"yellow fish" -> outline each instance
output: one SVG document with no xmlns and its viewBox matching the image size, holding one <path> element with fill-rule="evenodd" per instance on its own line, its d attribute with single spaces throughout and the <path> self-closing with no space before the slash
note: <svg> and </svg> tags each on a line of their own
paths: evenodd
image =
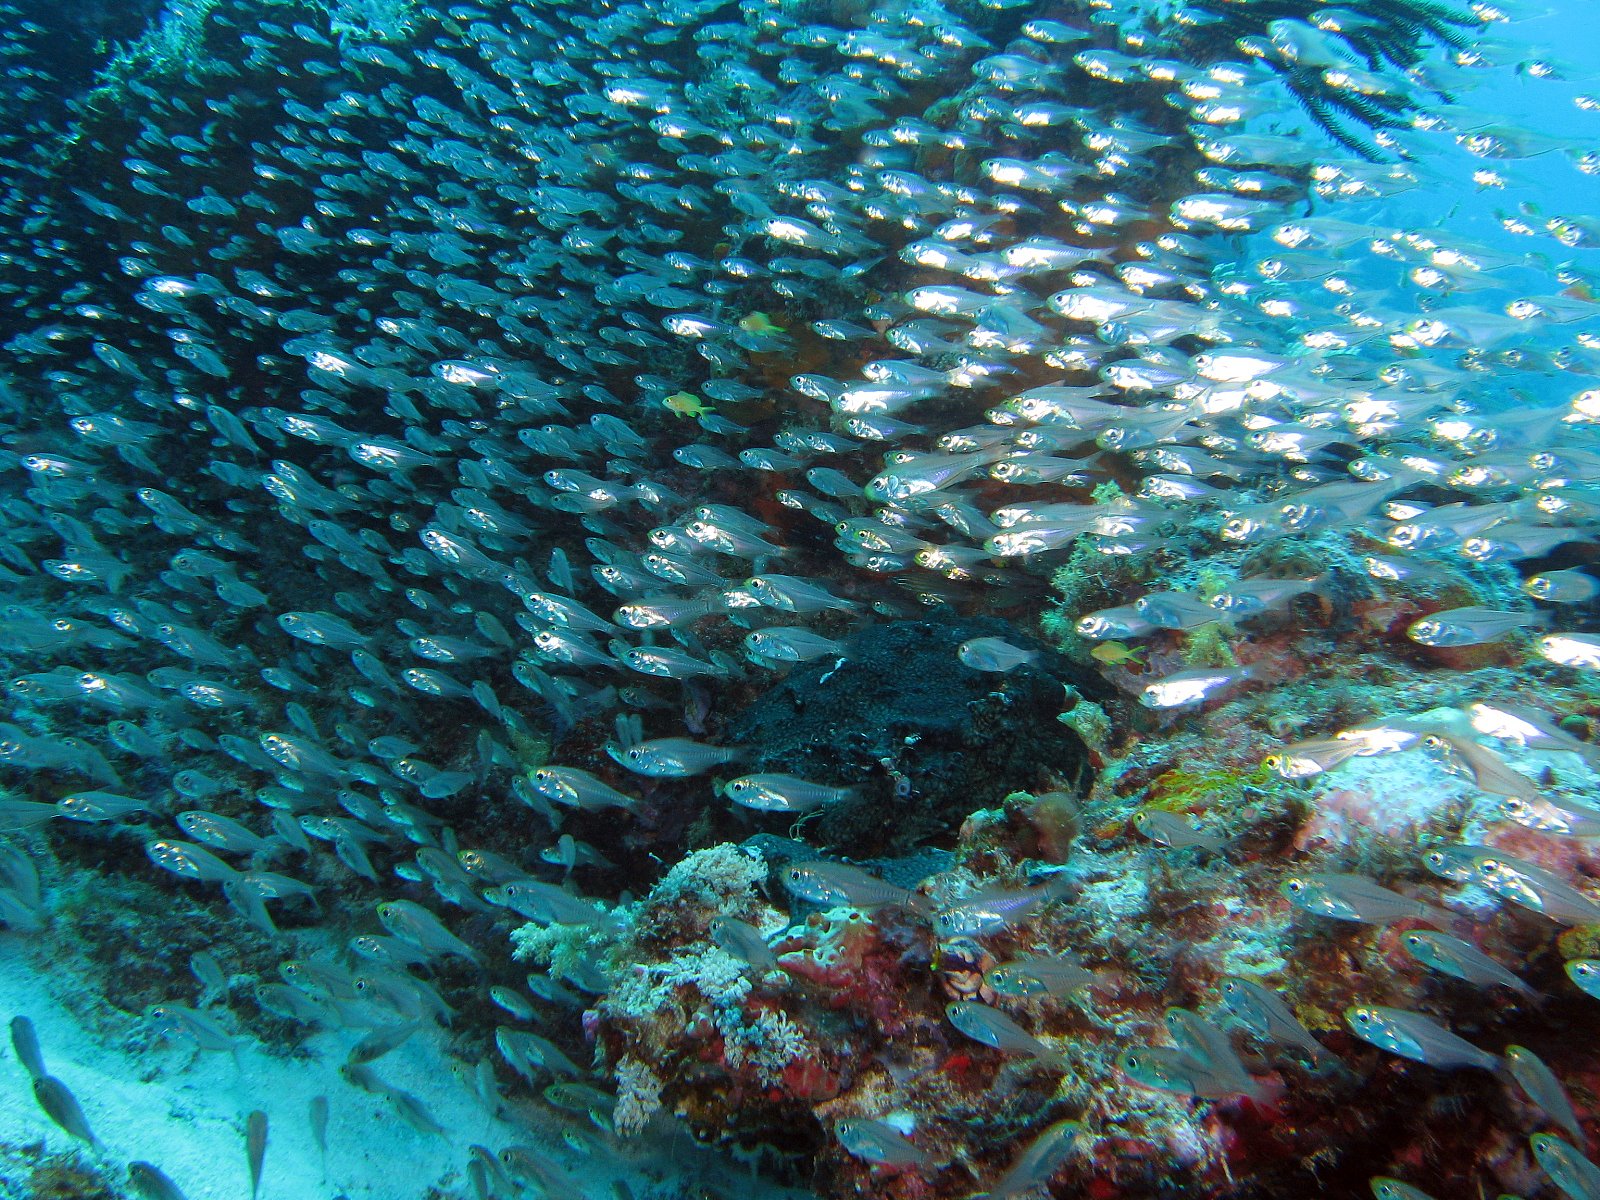
<svg viewBox="0 0 1600 1200">
<path fill-rule="evenodd" d="M 1133 648 L 1120 641 L 1106 641 L 1097 644 L 1090 652 L 1091 657 L 1104 664 L 1112 666 L 1123 666 L 1131 664 L 1143 665 L 1144 648 Z"/>
<path fill-rule="evenodd" d="M 687 392 L 675 392 L 661 399 L 661 405 L 681 418 L 692 417 L 697 418 L 711 411 L 694 394 Z"/>
</svg>

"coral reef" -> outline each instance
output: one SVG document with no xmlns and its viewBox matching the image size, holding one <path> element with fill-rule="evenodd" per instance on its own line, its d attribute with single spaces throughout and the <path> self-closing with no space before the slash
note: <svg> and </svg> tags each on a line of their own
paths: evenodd
<svg viewBox="0 0 1600 1200">
<path fill-rule="evenodd" d="M 640 901 L 612 957 L 636 975 L 596 1002 L 594 1032 L 601 1059 L 710 1141 L 761 1148 L 818 1172 L 810 1180 L 830 1195 L 966 1196 L 1003 1172 L 1043 1122 L 1068 1114 L 1086 1120 L 1094 1136 L 1060 1171 L 1061 1186 L 1103 1193 L 1278 1194 L 1363 1183 L 1377 1170 L 1436 1181 L 1442 1195 L 1463 1191 L 1480 1170 L 1503 1189 L 1527 1188 L 1532 1159 L 1512 1135 L 1543 1129 L 1549 1118 L 1491 1074 L 1406 1060 L 1354 1037 L 1344 1015 L 1352 1005 L 1379 1004 L 1416 1012 L 1493 1051 L 1519 1043 L 1545 1058 L 1586 1113 L 1600 1077 L 1600 1051 L 1555 1031 L 1582 1027 L 1590 1001 L 1562 982 L 1563 960 L 1584 956 L 1593 941 L 1483 891 L 1435 876 L 1422 861 L 1428 846 L 1473 844 L 1540 864 L 1564 878 L 1600 878 L 1600 852 L 1507 822 L 1498 799 L 1419 746 L 1363 754 L 1306 777 L 1286 777 L 1270 750 L 1337 727 L 1473 731 L 1466 705 L 1481 696 L 1508 703 L 1537 684 L 1495 665 L 1462 674 L 1388 663 L 1380 682 L 1329 681 L 1310 648 L 1329 622 L 1348 629 L 1359 615 L 1319 606 L 1292 638 L 1263 631 L 1240 649 L 1302 684 L 1209 707 L 1155 742 L 1125 728 L 1114 734 L 1080 818 L 1075 802 L 1017 792 L 963 822 L 952 858 L 911 880 L 889 860 L 874 865 L 917 891 L 901 903 L 810 908 L 796 899 L 777 905 L 781 870 L 763 891 L 754 850 L 723 846 L 694 857 L 692 878 L 733 878 L 729 886 L 691 887 L 682 877 Z M 1286 879 L 1354 874 L 1444 908 L 1451 937 L 1461 937 L 1526 981 L 1527 996 L 1440 975 L 1401 949 L 1405 936 L 1431 927 L 1418 919 L 1334 920 L 1290 904 Z M 1249 1074 L 1217 1095 L 1185 1076 L 1154 1087 L 1128 1067 L 1141 1046 L 1168 1053 L 1177 1009 L 1210 1024 Z M 1509 767 L 1575 804 L 1600 781 L 1578 753 L 1503 748 Z M 1043 1045 L 1037 1055 L 983 1045 L 951 1025 L 946 1005 L 973 998 L 1008 1014 Z M 967 937 L 941 932 L 978 897 L 1016 895 L 1041 878 L 1063 880 L 1057 899 Z M 1090 982 L 1069 994 L 1006 994 L 995 965 L 1043 957 L 1081 964 Z M 1231 978 L 1269 988 L 1304 1027 L 1303 1045 L 1268 1036 L 1229 1007 Z M 754 962 L 715 949 L 712 921 L 730 916 L 759 931 L 772 961 Z M 1134 828 L 1145 811 L 1182 815 L 1205 841 L 1155 844 Z M 1448 1118 L 1483 1154 L 1462 1161 L 1437 1131 Z M 863 1149 L 851 1122 L 869 1122 L 879 1140 Z M 1369 640 L 1374 670 L 1388 651 L 1381 634 Z M 1577 716 L 1590 710 L 1567 688 L 1561 697 Z"/>
</svg>

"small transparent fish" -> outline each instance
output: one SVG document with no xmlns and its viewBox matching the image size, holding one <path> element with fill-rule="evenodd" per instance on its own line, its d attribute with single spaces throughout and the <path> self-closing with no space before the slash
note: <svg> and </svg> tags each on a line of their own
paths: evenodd
<svg viewBox="0 0 1600 1200">
<path fill-rule="evenodd" d="M 1545 869 L 1492 850 L 1474 857 L 1470 862 L 1474 880 L 1497 895 L 1563 924 L 1574 925 L 1600 924 L 1600 905 L 1565 879 Z"/>
<path fill-rule="evenodd" d="M 1384 1176 L 1374 1176 L 1368 1181 L 1375 1200 L 1434 1200 L 1430 1195 L 1413 1186 L 1395 1178 Z"/>
<path fill-rule="evenodd" d="M 1238 1079 L 1220 1072 L 1174 1047 L 1152 1046 L 1118 1053 L 1115 1062 L 1118 1071 L 1131 1081 L 1147 1088 L 1195 1098 L 1218 1099 L 1247 1093 Z"/>
<path fill-rule="evenodd" d="M 1450 915 L 1442 909 L 1389 890 L 1360 875 L 1327 873 L 1287 877 L 1278 888 L 1293 905 L 1306 911 L 1341 920 L 1383 924 L 1404 919 L 1421 919 L 1442 928 L 1449 928 Z"/>
<path fill-rule="evenodd" d="M 211 882 L 224 882 L 234 879 L 239 873 L 232 866 L 198 845 L 175 840 L 165 839 L 146 843 L 146 854 L 155 865 L 184 877 Z"/>
<path fill-rule="evenodd" d="M 1556 633 L 1542 636 L 1536 640 L 1535 647 L 1538 654 L 1545 659 L 1557 665 L 1587 670 L 1600 670 L 1600 634 L 1568 633 Z"/>
<path fill-rule="evenodd" d="M 175 1182 L 156 1166 L 145 1161 L 133 1161 L 128 1164 L 129 1185 L 145 1200 L 185 1200 L 184 1195 Z"/>
<path fill-rule="evenodd" d="M 34 1077 L 32 1083 L 34 1096 L 39 1106 L 52 1121 L 66 1133 L 93 1146 L 98 1144 L 80 1104 L 65 1084 L 53 1076 L 42 1074 Z"/>
<path fill-rule="evenodd" d="M 1579 754 L 1592 762 L 1600 760 L 1600 746 L 1584 741 L 1560 727 L 1551 715 L 1525 706 L 1496 702 L 1475 702 L 1468 709 L 1473 728 L 1480 733 L 1527 748 L 1546 750 L 1562 750 Z"/>
<path fill-rule="evenodd" d="M 1527 828 L 1568 837 L 1600 837 L 1600 810 L 1578 805 L 1570 802 L 1560 803 L 1544 798 L 1525 799 L 1518 797 L 1505 797 L 1501 803 L 1501 812 L 1509 819 Z"/>
<path fill-rule="evenodd" d="M 1489 847 L 1473 844 L 1451 844 L 1433 847 L 1423 853 L 1421 860 L 1430 873 L 1453 882 L 1470 882 L 1476 879 L 1475 859 L 1481 855 L 1494 853 Z"/>
<path fill-rule="evenodd" d="M 1219 985 L 1224 1005 L 1248 1029 L 1258 1037 L 1271 1043 L 1302 1050 L 1314 1059 L 1331 1058 L 1331 1053 L 1322 1046 L 1298 1019 L 1280 994 L 1254 981 L 1238 976 L 1223 976 Z"/>
<path fill-rule="evenodd" d="M 1157 808 L 1145 807 L 1133 816 L 1131 824 L 1141 835 L 1160 846 L 1177 849 L 1198 847 L 1213 852 L 1221 850 L 1225 844 L 1223 840 L 1196 827 L 1186 815 Z"/>
<path fill-rule="evenodd" d="M 713 918 L 707 927 L 711 938 L 717 946 L 759 970 L 772 970 L 778 966 L 777 959 L 761 932 L 749 924 L 725 915 Z"/>
<path fill-rule="evenodd" d="M 1581 1145 L 1587 1140 L 1569 1096 L 1552 1070 L 1532 1051 L 1521 1045 L 1508 1045 L 1504 1053 L 1507 1071 L 1532 1103 L 1540 1109 L 1556 1124 L 1569 1134 L 1573 1141 Z"/>
<path fill-rule="evenodd" d="M 1197 594 L 1188 592 L 1169 591 L 1148 593 L 1132 605 L 1137 613 L 1157 628 L 1179 631 L 1192 630 L 1219 620 L 1215 607 Z"/>
<path fill-rule="evenodd" d="M 268 1116 L 263 1110 L 253 1110 L 248 1114 L 246 1126 L 247 1159 L 251 1180 L 251 1188 L 252 1200 L 259 1195 L 260 1184 L 268 1140 Z"/>
<path fill-rule="evenodd" d="M 1027 956 L 999 964 L 984 973 L 984 983 L 998 996 L 1011 998 L 1048 996 L 1059 999 L 1094 983 L 1099 976 L 1066 957 Z"/>
<path fill-rule="evenodd" d="M 1477 606 L 1469 606 L 1435 613 L 1410 624 L 1406 636 L 1422 645 L 1437 648 L 1449 648 L 1476 645 L 1498 640 L 1518 630 L 1539 623 L 1541 619 L 1537 614 L 1499 611 Z"/>
<path fill-rule="evenodd" d="M 1403 718 L 1386 721 L 1372 722 L 1339 731 L 1335 735 L 1336 740 L 1355 744 L 1358 756 L 1370 756 L 1400 752 L 1415 746 L 1421 741 L 1427 730 L 1416 727 L 1415 723 Z"/>
<path fill-rule="evenodd" d="M 1296 598 L 1317 591 L 1323 581 L 1319 579 L 1274 579 L 1253 578 L 1234 581 L 1210 599 L 1210 606 L 1236 620 L 1262 615 L 1274 609 L 1285 607 Z"/>
<path fill-rule="evenodd" d="M 814 783 L 792 775 L 770 773 L 742 776 L 722 784 L 722 794 L 738 805 L 763 811 L 786 812 L 802 812 L 843 801 L 858 794 L 854 787 L 836 787 Z"/>
<path fill-rule="evenodd" d="M 845 1118 L 835 1123 L 834 1132 L 841 1145 L 851 1154 L 875 1165 L 900 1169 L 930 1170 L 935 1165 L 932 1157 L 917 1147 L 895 1127 L 883 1121 L 861 1118 Z"/>
<path fill-rule="evenodd" d="M 1556 604 L 1582 604 L 1600 595 L 1600 580 L 1584 571 L 1575 568 L 1542 572 L 1523 580 L 1523 591 L 1535 600 Z"/>
<path fill-rule="evenodd" d="M 1412 930 L 1401 935 L 1401 946 L 1410 957 L 1432 969 L 1473 984 L 1502 986 L 1510 988 L 1530 998 L 1535 998 L 1538 994 L 1532 987 L 1509 970 L 1466 941 L 1449 935 L 1430 931 Z"/>
<path fill-rule="evenodd" d="M 1031 1194 L 1049 1182 L 1071 1154 L 1080 1148 L 1088 1133 L 1086 1125 L 1074 1120 L 1061 1120 L 1045 1128 L 1031 1141 L 1004 1175 L 991 1186 L 986 1194 L 993 1200 L 1007 1200 Z"/>
<path fill-rule="evenodd" d="M 1206 1069 L 1218 1079 L 1232 1084 L 1243 1094 L 1257 1094 L 1258 1090 L 1225 1031 L 1193 1011 L 1180 1007 L 1170 1007 L 1163 1012 L 1163 1019 L 1178 1051 Z"/>
<path fill-rule="evenodd" d="M 1142 636 L 1157 628 L 1142 616 L 1134 606 L 1129 605 L 1099 610 L 1079 617 L 1074 626 L 1074 631 L 1080 636 L 1094 640 L 1118 639 Z"/>
<path fill-rule="evenodd" d="M 1211 700 L 1239 682 L 1252 677 L 1249 668 L 1230 669 L 1198 669 L 1181 671 L 1146 684 L 1139 694 L 1139 703 L 1155 710 L 1196 706 Z"/>
<path fill-rule="evenodd" d="M 120 821 L 135 813 L 148 810 L 148 803 L 140 799 L 106 791 L 93 790 L 73 793 L 63 797 L 55 804 L 62 816 L 75 820 L 89 822 Z"/>
<path fill-rule="evenodd" d="M 726 671 L 718 665 L 704 661 L 684 651 L 669 647 L 634 647 L 622 652 L 621 659 L 628 667 L 642 674 L 663 678 L 686 679 L 723 675 Z"/>
<path fill-rule="evenodd" d="M 1261 761 L 1264 767 L 1287 779 L 1307 778 L 1333 769 L 1345 761 L 1362 753 L 1362 746 L 1353 739 L 1321 738 L 1287 744 L 1281 750 L 1267 756 Z"/>
<path fill-rule="evenodd" d="M 36 1031 L 31 1020 L 25 1016 L 20 1015 L 13 1018 L 10 1023 L 11 1044 L 18 1060 L 31 1077 L 35 1079 L 47 1075 Z"/>
<path fill-rule="evenodd" d="M 364 1035 L 349 1052 L 346 1059 L 348 1063 L 364 1064 L 373 1062 L 398 1048 L 422 1027 L 420 1022 L 409 1022 L 401 1024 L 376 1027 Z"/>
<path fill-rule="evenodd" d="M 146 1012 L 160 1036 L 181 1038 L 191 1042 L 202 1051 L 219 1052 L 225 1051 L 237 1055 L 241 1041 L 230 1033 L 210 1014 L 175 1003 L 165 1003 L 150 1006 Z"/>
<path fill-rule="evenodd" d="M 1550 1134 L 1536 1134 L 1529 1138 L 1535 1160 L 1555 1184 L 1573 1200 L 1596 1200 L 1600 1195 L 1600 1168 L 1572 1145 Z"/>
<path fill-rule="evenodd" d="M 736 747 L 719 747 L 696 742 L 685 738 L 663 738 L 631 745 L 625 748 L 613 744 L 607 745 L 607 753 L 622 766 L 641 775 L 666 778 L 682 778 L 700 774 L 743 757 L 746 751 Z"/>
<path fill-rule="evenodd" d="M 396 1114 L 416 1132 L 429 1136 L 444 1137 L 448 1131 L 432 1114 L 419 1098 L 408 1092 L 390 1087 L 385 1093 L 385 1097 Z"/>
<path fill-rule="evenodd" d="M 1438 757 L 1468 776 L 1479 789 L 1497 795 L 1533 801 L 1541 798 L 1536 784 L 1506 763 L 1497 752 L 1470 739 L 1445 733 L 1432 733 L 1425 736 L 1422 743 L 1425 752 Z"/>
<path fill-rule="evenodd" d="M 859 908 L 886 906 L 905 907 L 921 912 L 926 912 L 930 905 L 926 896 L 889 883 L 859 868 L 840 863 L 817 861 L 790 865 L 783 871 L 785 887 L 801 899 L 816 905 L 848 905 Z"/>
<path fill-rule="evenodd" d="M 313 1141 L 322 1155 L 326 1157 L 327 1141 L 327 1129 L 330 1105 L 327 1097 L 319 1094 L 311 1098 L 308 1104 L 308 1119 Z"/>
<path fill-rule="evenodd" d="M 223 996 L 228 990 L 228 982 L 226 974 L 214 956 L 206 951 L 199 951 L 189 957 L 191 973 L 206 987 L 206 999 Z M 204 1007 L 207 1000 L 203 999 L 199 1006 Z"/>
<path fill-rule="evenodd" d="M 1444 1069 L 1475 1067 L 1493 1071 L 1501 1064 L 1498 1056 L 1474 1046 L 1423 1014 L 1390 1007 L 1354 1005 L 1344 1011 L 1346 1024 L 1356 1036 L 1373 1045 L 1403 1057 Z"/>
<path fill-rule="evenodd" d="M 188 810 L 177 815 L 176 822 L 183 831 L 199 842 L 227 851 L 242 853 L 257 853 L 271 849 L 272 842 L 250 830 L 240 822 L 220 814 L 197 810 Z"/>
<path fill-rule="evenodd" d="M 527 1022 L 535 1019 L 536 1013 L 533 1005 L 516 990 L 505 985 L 495 985 L 488 990 L 491 1002 L 517 1020 Z"/>
<path fill-rule="evenodd" d="M 1564 971 L 1577 987 L 1597 999 L 1600 999 L 1600 959 L 1573 959 L 1564 963 Z"/>
<path fill-rule="evenodd" d="M 288 612 L 278 616 L 277 623 L 291 636 L 314 645 L 340 650 L 350 650 L 367 646 L 368 637 L 341 617 L 325 612 Z"/>
<path fill-rule="evenodd" d="M 483 898 L 489 903 L 506 907 L 541 925 L 591 925 L 600 921 L 602 914 L 592 903 L 558 885 L 535 879 L 514 879 L 484 891 Z"/>
<path fill-rule="evenodd" d="M 601 809 L 611 807 L 631 809 L 637 805 L 637 800 L 613 788 L 587 771 L 572 767 L 547 766 L 534 769 L 529 775 L 540 794 L 558 803 L 585 809 Z"/>
<path fill-rule="evenodd" d="M 379 920 L 392 935 L 432 955 L 455 955 L 482 964 L 481 953 L 449 932 L 433 913 L 410 900 L 396 900 L 380 903 L 376 909 Z"/>
<path fill-rule="evenodd" d="M 800 613 L 813 613 L 828 610 L 854 611 L 855 603 L 833 595 L 820 585 L 812 581 L 787 575 L 764 574 L 746 579 L 743 586 L 764 605 L 784 611 Z"/>
<path fill-rule="evenodd" d="M 1037 659 L 1037 652 L 1020 648 L 998 637 L 982 637 L 967 640 L 958 647 L 957 657 L 966 666 L 974 670 L 998 673 L 1006 673 Z"/>
<path fill-rule="evenodd" d="M 845 648 L 842 642 L 800 627 L 781 627 L 755 631 L 746 635 L 743 643 L 751 653 L 776 662 L 804 662 L 826 657 L 845 657 Z"/>
<path fill-rule="evenodd" d="M 960 937 L 979 937 L 1004 931 L 1031 918 L 1042 906 L 1068 895 L 1072 886 L 1066 874 L 1054 874 L 1044 884 L 1024 889 L 984 888 L 938 910 L 933 919 L 935 933 L 941 938 Z"/>
<path fill-rule="evenodd" d="M 968 1037 L 1006 1053 L 1024 1055 L 1064 1069 L 1062 1057 L 1030 1034 L 1011 1018 L 999 1010 L 975 1001 L 956 1001 L 946 1005 L 946 1014 L 952 1025 Z"/>
</svg>

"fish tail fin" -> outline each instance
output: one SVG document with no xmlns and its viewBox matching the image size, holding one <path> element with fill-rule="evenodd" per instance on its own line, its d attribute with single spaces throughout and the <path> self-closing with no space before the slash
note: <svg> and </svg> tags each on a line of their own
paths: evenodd
<svg viewBox="0 0 1600 1200">
<path fill-rule="evenodd" d="M 1074 886 L 1072 881 L 1064 871 L 1052 871 L 1044 885 L 1044 894 L 1047 900 L 1056 900 L 1064 898 L 1072 892 Z"/>
<path fill-rule="evenodd" d="M 1257 1105 L 1270 1106 L 1273 1102 L 1273 1090 L 1268 1084 L 1258 1080 L 1251 1080 L 1248 1086 L 1240 1090 L 1242 1095 Z"/>
<path fill-rule="evenodd" d="M 1435 926 L 1438 930 L 1447 932 L 1454 926 L 1456 915 L 1438 906 L 1424 904 L 1417 918 Z"/>
</svg>

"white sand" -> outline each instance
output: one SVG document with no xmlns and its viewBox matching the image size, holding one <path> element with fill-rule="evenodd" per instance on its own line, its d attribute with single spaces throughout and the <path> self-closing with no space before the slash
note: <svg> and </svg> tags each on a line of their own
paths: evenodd
<svg viewBox="0 0 1600 1200">
<path fill-rule="evenodd" d="M 159 1166 L 191 1200 L 244 1200 L 251 1194 L 244 1133 L 247 1114 L 258 1107 L 268 1113 L 270 1128 L 260 1200 L 303 1200 L 342 1196 L 354 1200 L 418 1200 L 435 1186 L 448 1195 L 469 1195 L 465 1174 L 469 1143 L 479 1141 L 495 1150 L 528 1136 L 488 1116 L 465 1082 L 465 1067 L 444 1054 L 445 1030 L 424 1030 L 371 1067 L 384 1082 L 417 1096 L 449 1134 L 449 1139 L 417 1133 L 394 1113 L 387 1101 L 346 1085 L 336 1072 L 359 1031 L 316 1034 L 308 1042 L 318 1057 L 303 1062 L 273 1057 L 245 1038 L 236 1063 L 227 1052 L 194 1055 L 188 1046 L 163 1043 L 146 1052 L 133 1052 L 92 1032 L 71 1008 L 81 982 L 56 978 L 34 960 L 23 934 L 0 933 L 0 1023 L 25 1014 L 36 1026 L 47 1069 L 75 1093 L 101 1146 L 93 1150 L 56 1127 L 36 1104 L 27 1074 L 10 1050 L 9 1034 L 0 1034 L 0 1144 L 12 1148 L 42 1143 L 49 1154 L 78 1149 L 115 1185 L 126 1185 L 126 1162 L 143 1159 Z M 0 1153 L 0 1197 L 18 1200 L 29 1195 L 28 1170 L 15 1152 Z M 319 1093 L 330 1099 L 326 1176 L 310 1130 L 308 1102 Z M 139 1021 L 129 1018 L 125 1043 L 140 1041 Z"/>
</svg>

